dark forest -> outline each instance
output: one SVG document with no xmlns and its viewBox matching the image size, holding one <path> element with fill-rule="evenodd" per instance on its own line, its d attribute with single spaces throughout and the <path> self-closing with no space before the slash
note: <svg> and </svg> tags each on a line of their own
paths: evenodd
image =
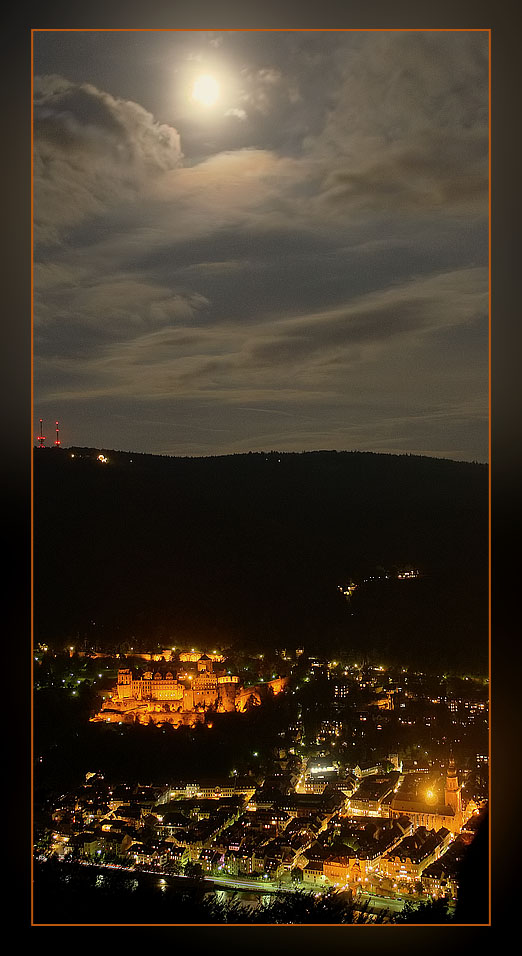
<svg viewBox="0 0 522 956">
<path fill-rule="evenodd" d="M 177 458 L 104 451 L 107 463 L 98 462 L 99 449 L 35 449 L 34 486 L 34 541 L 35 639 L 55 645 L 68 641 L 101 648 L 136 641 L 151 647 L 175 644 L 263 649 L 306 647 L 312 653 L 351 653 L 390 662 L 472 673 L 488 673 L 488 470 L 486 465 L 415 456 L 351 452 L 257 453 L 205 458 Z M 411 566 L 420 572 L 416 581 L 398 581 L 395 573 Z M 359 585 L 349 603 L 337 589 L 351 580 Z"/>
</svg>

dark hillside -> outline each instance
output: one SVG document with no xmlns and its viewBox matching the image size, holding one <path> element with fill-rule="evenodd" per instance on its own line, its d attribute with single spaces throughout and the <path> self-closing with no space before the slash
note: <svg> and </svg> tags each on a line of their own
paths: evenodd
<svg viewBox="0 0 522 956">
<path fill-rule="evenodd" d="M 420 457 L 334 452 L 253 454 L 193 459 L 106 452 L 109 461 L 102 465 L 93 449 L 39 449 L 35 451 L 35 638 L 52 642 L 75 639 L 103 642 L 136 638 L 151 642 L 210 644 L 214 642 L 294 648 L 304 642 L 311 650 L 344 648 L 432 663 L 483 670 L 487 667 L 488 516 L 487 466 Z M 350 606 L 340 595 L 336 586 L 385 569 L 418 567 L 422 575 L 417 581 L 376 583 L 360 588 Z"/>
</svg>

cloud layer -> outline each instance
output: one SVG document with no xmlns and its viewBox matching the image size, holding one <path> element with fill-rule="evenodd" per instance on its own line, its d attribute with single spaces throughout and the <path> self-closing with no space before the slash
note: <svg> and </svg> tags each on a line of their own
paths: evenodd
<svg viewBox="0 0 522 956">
<path fill-rule="evenodd" d="M 178 122 L 162 113 L 161 97 L 150 111 L 150 86 L 143 75 L 143 104 L 90 83 L 89 61 L 82 62 L 83 36 L 71 34 L 66 43 L 78 45 L 77 77 L 61 76 L 57 49 L 42 35 L 39 59 L 55 67 L 35 79 L 35 413 L 70 421 L 70 443 L 179 454 L 205 454 L 274 447 L 292 449 L 327 447 L 406 451 L 485 460 L 487 453 L 488 277 L 487 273 L 488 143 L 487 35 L 479 33 L 383 33 L 372 34 L 220 34 L 175 36 L 179 75 L 206 53 L 226 64 L 230 80 L 220 114 L 206 124 L 180 112 Z M 116 54 L 124 50 L 122 39 L 114 48 L 114 89 L 131 85 Z M 143 52 L 152 51 L 153 36 L 145 35 Z"/>
</svg>

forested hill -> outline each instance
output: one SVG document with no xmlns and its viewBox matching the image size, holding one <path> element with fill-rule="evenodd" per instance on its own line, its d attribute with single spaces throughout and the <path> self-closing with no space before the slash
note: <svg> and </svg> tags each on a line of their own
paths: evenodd
<svg viewBox="0 0 522 956">
<path fill-rule="evenodd" d="M 54 642 L 67 639 L 109 642 L 134 638 L 211 647 L 212 643 L 294 648 L 304 644 L 311 652 L 344 649 L 435 666 L 440 664 L 485 673 L 488 654 L 488 466 L 415 456 L 351 452 L 259 453 L 203 458 L 174 458 L 103 450 L 107 462 L 98 461 L 99 449 L 37 449 L 34 454 L 35 639 Z M 349 604 L 337 586 L 408 567 L 419 569 L 420 577 L 415 581 L 377 580 L 360 586 Z"/>
</svg>

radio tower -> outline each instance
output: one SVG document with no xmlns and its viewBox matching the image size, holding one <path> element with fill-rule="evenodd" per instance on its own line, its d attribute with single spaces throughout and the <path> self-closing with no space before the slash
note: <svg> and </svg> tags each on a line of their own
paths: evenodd
<svg viewBox="0 0 522 956">
<path fill-rule="evenodd" d="M 56 439 L 54 443 L 55 448 L 56 447 L 60 447 L 61 441 L 60 443 L 59 436 L 59 430 L 58 425 L 59 427 L 59 423 L 57 420 L 56 425 Z"/>
<path fill-rule="evenodd" d="M 39 447 L 42 448 L 44 447 L 45 437 L 42 432 L 43 421 L 44 420 L 40 419 L 40 434 L 38 438 Z"/>
</svg>

